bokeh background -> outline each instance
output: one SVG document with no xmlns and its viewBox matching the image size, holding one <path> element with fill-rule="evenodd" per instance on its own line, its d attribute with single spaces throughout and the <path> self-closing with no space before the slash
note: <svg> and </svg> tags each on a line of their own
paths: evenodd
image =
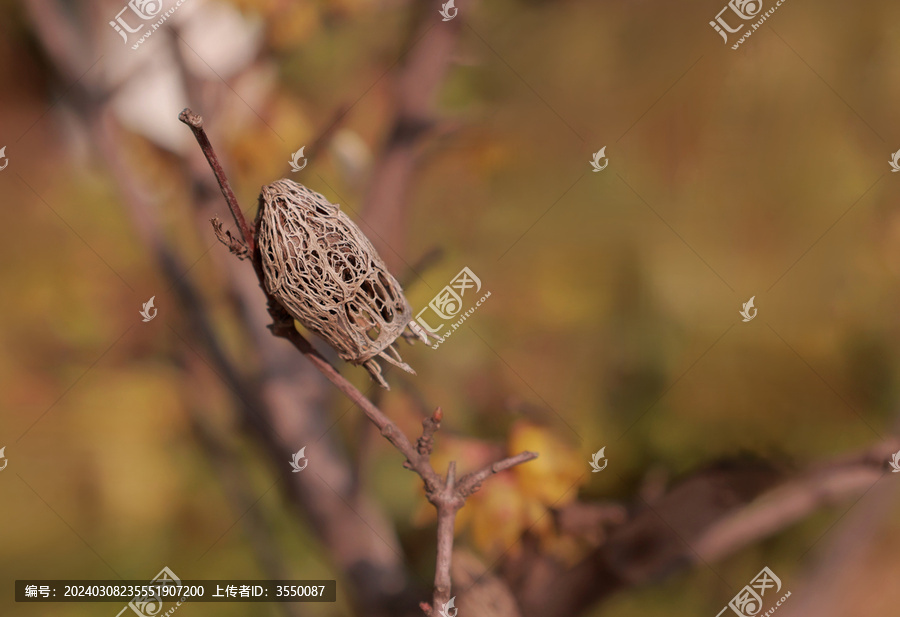
<svg viewBox="0 0 900 617">
<path fill-rule="evenodd" d="M 107 24 L 126 4 L 106 1 L 0 1 L 0 140 L 9 164 L 0 173 L 0 306 L 0 442 L 9 463 L 0 476 L 0 615 L 115 616 L 120 604 L 15 604 L 15 579 L 149 579 L 166 565 L 183 578 L 337 578 L 336 604 L 184 604 L 178 615 L 412 616 L 430 595 L 435 550 L 433 510 L 397 452 L 286 343 L 268 335 L 264 303 L 249 268 L 216 242 L 207 219 L 229 214 L 196 143 L 176 116 L 187 105 L 202 115 L 241 203 L 252 217 L 261 185 L 289 176 L 340 204 L 371 237 L 418 311 L 465 265 L 492 295 L 440 349 L 400 344 L 417 377 L 388 370 L 391 392 L 379 392 L 362 369 L 339 362 L 320 340 L 312 341 L 413 437 L 436 405 L 445 412 L 434 459 L 439 470 L 455 459 L 463 472 L 527 448 L 542 458 L 489 480 L 459 513 L 454 576 L 459 615 L 713 616 L 765 565 L 793 592 L 778 614 L 888 615 L 900 604 L 897 481 L 885 463 L 898 444 L 898 276 L 900 272 L 900 180 L 888 163 L 900 146 L 900 6 L 893 2 L 788 0 L 736 51 L 708 26 L 725 2 L 458 0 L 456 18 L 441 22 L 441 3 L 392 0 L 189 0 L 135 50 Z M 712 557 L 696 549 L 715 523 L 779 488 L 768 517 L 748 519 L 751 532 Z M 291 475 L 289 455 L 305 445 L 310 469 Z M 596 174 L 588 163 L 603 146 L 610 165 Z M 159 315 L 145 324 L 138 312 L 152 295 Z M 302 146 L 309 164 L 294 174 L 287 163 Z M 738 311 L 753 295 L 758 316 L 744 323 Z M 603 446 L 609 464 L 592 474 L 589 460 Z"/>
</svg>

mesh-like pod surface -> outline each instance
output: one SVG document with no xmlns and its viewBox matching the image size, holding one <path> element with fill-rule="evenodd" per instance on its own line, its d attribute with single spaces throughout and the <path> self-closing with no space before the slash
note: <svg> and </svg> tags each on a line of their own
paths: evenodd
<svg viewBox="0 0 900 617">
<path fill-rule="evenodd" d="M 267 289 L 296 320 L 331 344 L 345 361 L 365 366 L 382 385 L 386 386 L 374 357 L 378 356 L 412 373 L 392 344 L 411 322 L 411 309 L 398 282 L 388 271 L 369 240 L 348 216 L 323 196 L 291 180 L 282 179 L 262 188 L 256 233 Z"/>
</svg>

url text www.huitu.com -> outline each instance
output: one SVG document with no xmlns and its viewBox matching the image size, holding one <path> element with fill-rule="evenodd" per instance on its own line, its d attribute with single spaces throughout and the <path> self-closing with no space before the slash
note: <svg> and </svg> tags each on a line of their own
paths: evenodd
<svg viewBox="0 0 900 617">
<path fill-rule="evenodd" d="M 108 23 L 121 36 L 123 41 L 127 44 L 131 35 L 135 35 L 143 29 L 144 25 L 148 28 L 131 48 L 136 49 L 142 45 L 155 32 L 187 1 L 179 0 L 168 10 L 156 19 L 162 7 L 162 0 L 133 0 L 116 15 L 116 19 Z M 140 20 L 143 24 L 132 25 L 135 19 Z M 151 23 L 146 23 L 151 19 L 156 20 Z M 129 14 L 123 16 L 124 12 Z"/>
<path fill-rule="evenodd" d="M 773 8 L 765 12 L 759 20 L 751 25 L 751 29 L 745 32 L 743 36 L 740 37 L 736 44 L 732 45 L 732 50 L 737 50 L 768 18 L 770 16 L 783 4 L 785 0 L 778 0 Z"/>
<path fill-rule="evenodd" d="M 436 349 L 455 331 L 461 326 L 461 324 L 481 306 L 483 302 L 491 296 L 491 292 L 489 291 L 477 301 L 474 306 L 465 312 L 457 321 L 448 325 L 453 329 L 448 330 L 431 348 Z"/>
</svg>

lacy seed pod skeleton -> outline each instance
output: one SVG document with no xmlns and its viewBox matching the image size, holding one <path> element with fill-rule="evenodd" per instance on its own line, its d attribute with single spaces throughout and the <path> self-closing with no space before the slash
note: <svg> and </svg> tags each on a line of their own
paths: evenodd
<svg viewBox="0 0 900 617">
<path fill-rule="evenodd" d="M 376 358 L 381 358 L 410 373 L 416 374 L 401 358 L 393 344 L 399 336 L 412 337 L 404 331 L 408 327 L 415 336 L 427 342 L 425 331 L 410 317 L 412 312 L 399 284 L 390 273 L 369 240 L 350 218 L 323 196 L 291 180 L 282 179 L 262 188 L 256 227 L 256 236 L 268 292 L 277 299 L 292 317 L 327 341 L 345 361 L 364 366 L 383 387 L 388 388 Z"/>
</svg>

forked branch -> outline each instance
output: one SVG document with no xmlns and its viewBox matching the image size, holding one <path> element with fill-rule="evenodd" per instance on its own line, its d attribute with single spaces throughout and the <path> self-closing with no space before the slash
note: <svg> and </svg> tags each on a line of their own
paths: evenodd
<svg viewBox="0 0 900 617">
<path fill-rule="evenodd" d="M 526 451 L 456 479 L 456 463 L 451 461 L 445 478 L 441 478 L 431 465 L 430 460 L 434 435 L 440 428 L 443 413 L 440 408 L 423 421 L 423 433 L 414 446 L 397 425 L 351 383 L 296 330 L 293 319 L 287 311 L 266 289 L 260 257 L 252 228 L 247 222 L 218 158 L 204 130 L 202 117 L 188 109 L 184 109 L 178 119 L 190 127 L 214 173 L 237 226 L 241 237 L 237 238 L 222 229 L 221 223 L 214 219 L 213 224 L 217 237 L 238 257 L 250 259 L 268 303 L 268 310 L 273 322 L 269 327 L 273 335 L 289 340 L 299 352 L 309 359 L 324 376 L 361 408 L 363 412 L 382 434 L 407 459 L 402 466 L 419 474 L 425 486 L 427 499 L 436 507 L 438 514 L 438 545 L 434 589 L 432 604 L 422 603 L 422 607 L 428 617 L 438 617 L 439 607 L 445 606 L 450 600 L 450 572 L 456 512 L 463 506 L 467 497 L 477 491 L 485 479 L 496 473 L 537 458 L 537 453 Z"/>
</svg>

